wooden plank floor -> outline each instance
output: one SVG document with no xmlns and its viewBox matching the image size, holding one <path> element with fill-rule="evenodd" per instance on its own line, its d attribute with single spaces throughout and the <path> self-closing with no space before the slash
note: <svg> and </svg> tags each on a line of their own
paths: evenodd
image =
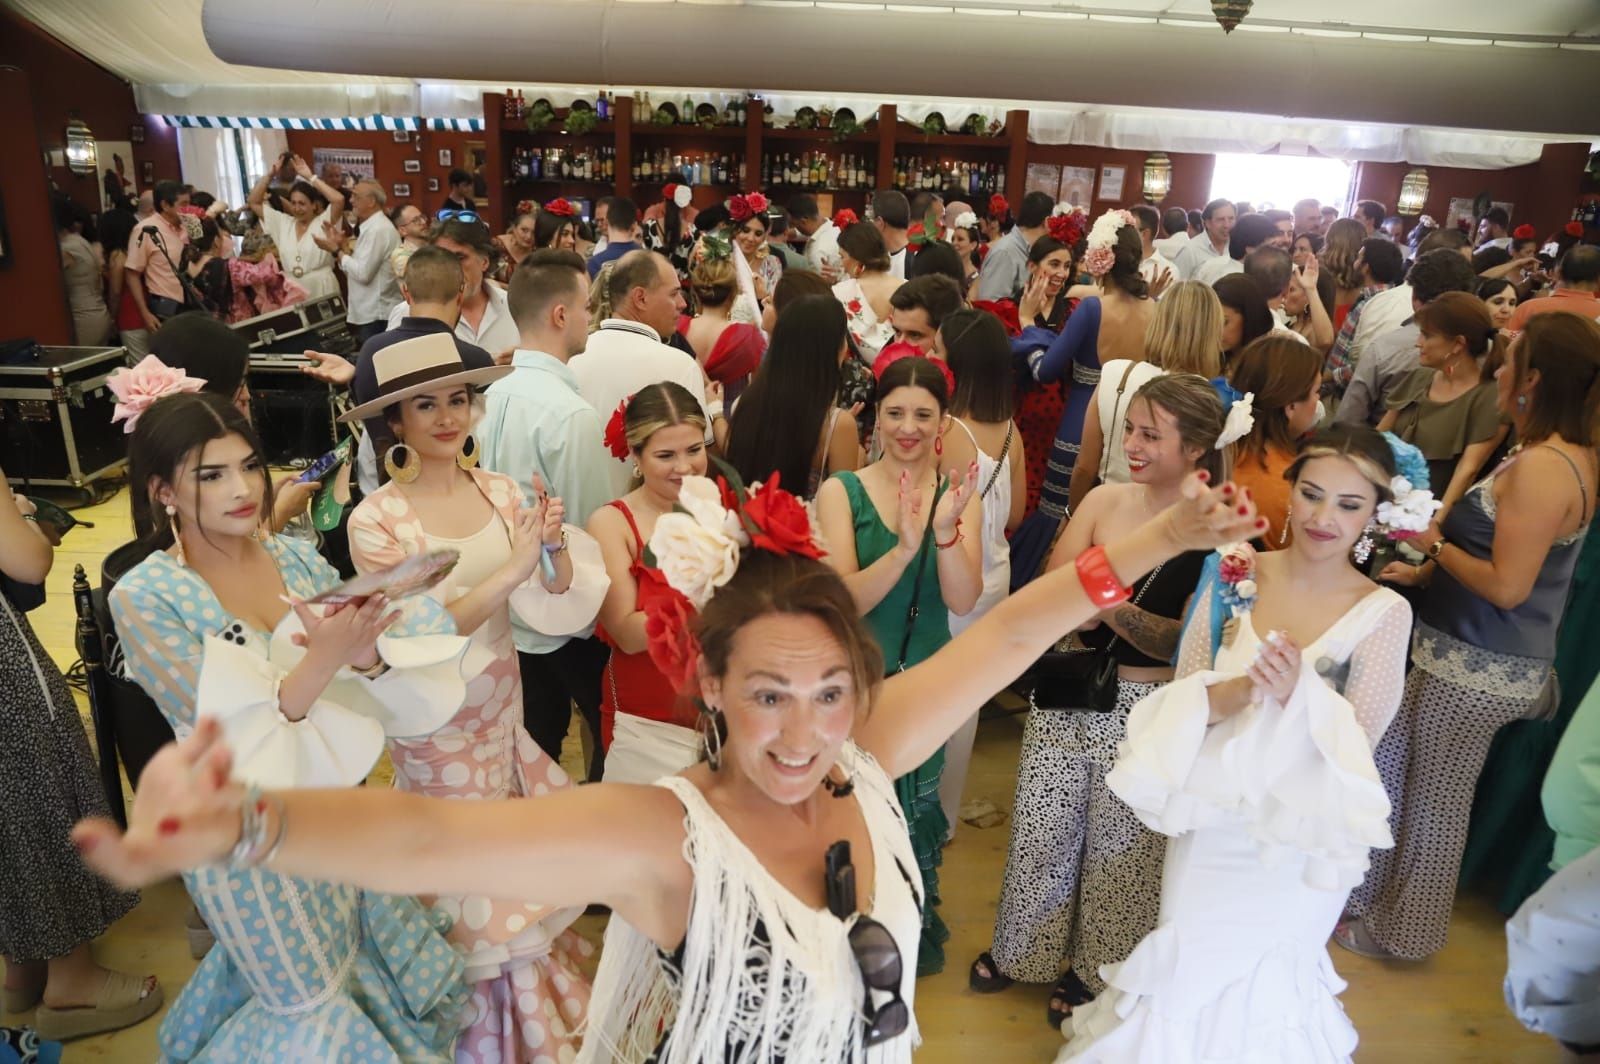
<svg viewBox="0 0 1600 1064">
<path fill-rule="evenodd" d="M 1569 1058 L 1551 1041 L 1526 1033 L 1506 1011 L 1501 992 L 1505 953 L 1502 918 L 1482 899 L 1459 899 L 1447 949 L 1419 965 L 1384 964 L 1332 949 L 1336 969 L 1351 984 L 1342 999 L 1362 1038 L 1356 1057 L 1363 1064 L 1412 1064 L 1449 1061 L 1455 1064 L 1549 1064 Z M 1007 823 L 985 830 L 961 824 L 942 871 L 943 914 L 953 933 L 947 971 L 918 983 L 916 1009 L 925 1042 L 915 1058 L 922 1064 L 981 1061 L 1034 1064 L 1051 1061 L 1062 1039 L 1045 1025 L 1046 988 L 1020 986 L 995 997 L 976 996 L 966 988 L 966 968 L 972 957 L 988 946 L 1007 842 Z M 102 939 L 97 953 L 105 963 L 128 970 L 158 974 L 171 1001 L 194 969 L 182 932 L 187 900 L 179 884 L 168 881 L 144 892 L 142 904 Z M 45 646 L 64 670 L 75 658 L 70 587 L 74 562 L 83 564 L 95 582 L 103 556 L 130 536 L 125 491 L 102 504 L 77 513 L 98 527 L 73 530 L 59 550 L 48 583 L 50 602 L 30 616 Z M 967 788 L 967 800 L 983 796 L 1009 813 L 1022 718 L 988 720 L 980 727 Z M 67 1061 L 155 1061 L 158 1017 L 136 1028 L 75 1043 L 68 1048 Z M 582 763 L 573 740 L 562 760 L 571 768 Z M 598 943 L 599 921 L 587 920 L 579 926 Z"/>
</svg>

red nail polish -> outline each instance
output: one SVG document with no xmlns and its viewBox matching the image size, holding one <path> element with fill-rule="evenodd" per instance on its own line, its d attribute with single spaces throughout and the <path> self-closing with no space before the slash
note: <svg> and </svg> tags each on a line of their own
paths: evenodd
<svg viewBox="0 0 1600 1064">
<path fill-rule="evenodd" d="M 1205 470 L 1198 470 L 1198 478 L 1203 482 L 1209 482 L 1210 478 L 1209 472 Z"/>
<path fill-rule="evenodd" d="M 1249 511 L 1248 506 L 1241 505 L 1238 509 L 1238 513 L 1241 515 L 1247 515 Z"/>
<path fill-rule="evenodd" d="M 157 829 L 159 834 L 163 836 L 169 836 L 174 835 L 179 831 L 180 823 L 176 817 L 165 817 L 159 821 Z"/>
<path fill-rule="evenodd" d="M 81 836 L 76 836 L 71 839 L 72 844 L 77 851 L 81 854 L 85 854 L 94 848 L 97 840 L 91 837 Z"/>
</svg>

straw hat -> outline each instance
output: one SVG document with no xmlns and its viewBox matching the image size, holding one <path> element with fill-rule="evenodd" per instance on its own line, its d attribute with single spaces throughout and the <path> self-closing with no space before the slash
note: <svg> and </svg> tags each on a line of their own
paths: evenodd
<svg viewBox="0 0 1600 1064">
<path fill-rule="evenodd" d="M 493 366 L 468 370 L 462 362 L 453 335 L 446 333 L 432 333 L 390 345 L 372 355 L 378 390 L 375 398 L 346 412 L 337 420 L 345 422 L 369 418 L 380 414 L 386 407 L 417 395 L 450 390 L 456 388 L 486 385 L 511 373 L 513 366 Z"/>
</svg>

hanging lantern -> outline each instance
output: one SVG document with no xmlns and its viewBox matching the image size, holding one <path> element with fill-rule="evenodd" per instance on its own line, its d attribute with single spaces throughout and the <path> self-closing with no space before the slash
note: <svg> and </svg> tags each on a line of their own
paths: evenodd
<svg viewBox="0 0 1600 1064">
<path fill-rule="evenodd" d="M 92 131 L 79 117 L 73 115 L 66 128 L 66 143 L 65 154 L 68 167 L 74 174 L 95 174 L 98 168 L 97 148 Z"/>
<path fill-rule="evenodd" d="M 1211 6 L 1215 17 L 1226 33 L 1230 33 L 1245 17 L 1249 12 L 1252 6 L 1253 0 L 1212 0 Z"/>
<path fill-rule="evenodd" d="M 1171 189 L 1172 165 L 1170 158 L 1163 152 L 1158 151 L 1148 155 L 1143 168 L 1143 193 L 1146 201 L 1153 204 L 1158 204 L 1165 199 Z"/>
<path fill-rule="evenodd" d="M 1409 171 L 1402 180 L 1397 207 L 1398 213 L 1404 216 L 1415 216 L 1421 214 L 1425 206 L 1429 191 L 1429 177 L 1426 170 L 1419 167 Z"/>
</svg>

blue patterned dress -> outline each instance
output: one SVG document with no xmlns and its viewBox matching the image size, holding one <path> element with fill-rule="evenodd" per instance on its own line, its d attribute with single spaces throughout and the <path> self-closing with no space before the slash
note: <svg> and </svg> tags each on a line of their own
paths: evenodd
<svg viewBox="0 0 1600 1064">
<path fill-rule="evenodd" d="M 185 885 L 221 948 L 210 951 L 161 1026 L 162 1059 L 177 1061 L 437 1062 L 450 1060 L 468 993 L 461 958 L 442 937 L 449 923 L 414 900 L 280 875 L 266 870 L 212 866 L 184 874 Z M 197 702 L 222 719 L 240 778 L 274 785 L 337 786 L 363 777 L 381 750 L 385 732 L 423 730 L 441 711 L 447 720 L 465 695 L 458 664 L 465 645 L 436 601 L 421 596 L 406 600 L 403 619 L 378 644 L 391 670 L 374 682 L 340 673 L 300 724 L 288 725 L 275 706 L 276 683 L 293 657 L 288 636 L 299 624 L 292 611 L 270 636 L 230 617 L 201 577 L 158 551 L 119 579 L 109 599 L 129 673 L 156 701 L 181 738 L 195 726 Z M 290 596 L 307 597 L 338 584 L 338 574 L 307 544 L 277 536 L 265 541 Z M 419 706 L 423 691 L 440 709 Z"/>
</svg>

